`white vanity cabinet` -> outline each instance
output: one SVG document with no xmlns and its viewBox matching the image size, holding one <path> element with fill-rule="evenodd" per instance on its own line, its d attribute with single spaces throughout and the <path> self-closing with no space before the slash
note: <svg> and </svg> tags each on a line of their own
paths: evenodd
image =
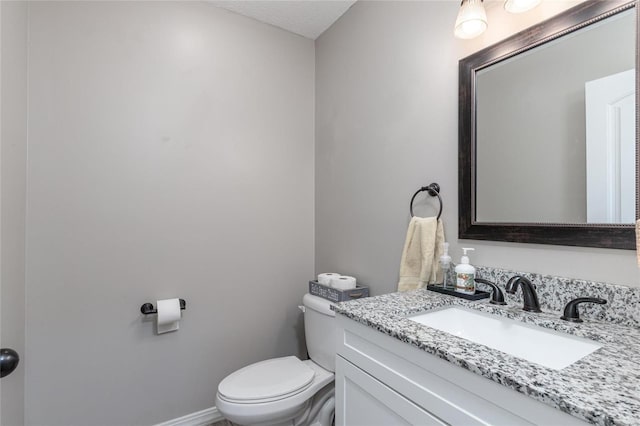
<svg viewBox="0 0 640 426">
<path fill-rule="evenodd" d="M 450 425 L 503 425 L 507 426 L 528 425 L 586 425 L 586 422 L 455 365 L 341 315 L 337 315 L 338 337 L 336 372 L 336 426 Z"/>
</svg>

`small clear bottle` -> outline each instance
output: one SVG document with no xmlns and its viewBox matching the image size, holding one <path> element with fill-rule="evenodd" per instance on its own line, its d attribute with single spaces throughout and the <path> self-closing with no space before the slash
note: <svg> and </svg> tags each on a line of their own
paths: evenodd
<svg viewBox="0 0 640 426">
<path fill-rule="evenodd" d="M 449 243 L 445 242 L 444 245 L 444 252 L 442 256 L 441 256 L 439 260 L 443 274 L 443 288 L 454 288 L 455 286 L 450 281 L 449 275 L 450 275 L 451 262 L 452 258 L 449 256 L 448 251 L 449 247 Z"/>
</svg>

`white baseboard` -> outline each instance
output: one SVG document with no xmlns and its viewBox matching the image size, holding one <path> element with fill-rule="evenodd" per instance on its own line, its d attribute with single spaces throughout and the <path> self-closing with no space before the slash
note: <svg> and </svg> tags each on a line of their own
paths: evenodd
<svg viewBox="0 0 640 426">
<path fill-rule="evenodd" d="M 174 419 L 155 425 L 157 426 L 205 426 L 225 419 L 224 418 L 215 406 L 210 408 L 196 412 Z"/>
</svg>

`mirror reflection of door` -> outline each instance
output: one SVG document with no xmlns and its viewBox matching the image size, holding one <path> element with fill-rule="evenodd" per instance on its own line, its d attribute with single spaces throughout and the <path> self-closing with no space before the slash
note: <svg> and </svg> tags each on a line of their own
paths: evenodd
<svg viewBox="0 0 640 426">
<path fill-rule="evenodd" d="M 600 217 L 587 214 L 587 176 L 591 174 L 586 161 L 586 136 L 588 120 L 585 111 L 585 84 L 589 82 L 636 68 L 635 11 L 628 10 L 528 50 L 478 68 L 475 74 L 475 220 L 480 223 L 551 223 L 560 224 L 635 223 L 635 206 L 630 220 L 621 220 L 621 213 L 614 211 L 608 219 L 605 212 Z M 620 210 L 620 197 L 629 192 L 633 197 L 633 187 L 628 191 L 621 188 L 613 192 L 600 189 L 591 192 L 616 194 L 616 210 Z M 633 134 L 636 120 L 627 120 L 629 125 L 625 130 Z M 602 102 L 618 101 L 620 97 L 615 95 Z M 604 205 L 604 201 L 597 200 L 591 204 Z M 633 177 L 628 184 L 635 185 Z"/>
<path fill-rule="evenodd" d="M 635 182 L 635 68 L 627 71 L 590 81 L 585 83 L 586 122 L 587 214 L 587 223 L 635 223 Z"/>
</svg>

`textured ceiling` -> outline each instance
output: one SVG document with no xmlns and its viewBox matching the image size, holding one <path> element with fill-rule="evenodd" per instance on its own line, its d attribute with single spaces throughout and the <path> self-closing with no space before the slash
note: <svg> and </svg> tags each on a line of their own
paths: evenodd
<svg viewBox="0 0 640 426">
<path fill-rule="evenodd" d="M 287 0 L 283 1 L 265 0 L 211 0 L 211 3 L 217 6 L 300 35 L 314 40 L 327 29 L 354 4 L 356 0 Z"/>
</svg>

